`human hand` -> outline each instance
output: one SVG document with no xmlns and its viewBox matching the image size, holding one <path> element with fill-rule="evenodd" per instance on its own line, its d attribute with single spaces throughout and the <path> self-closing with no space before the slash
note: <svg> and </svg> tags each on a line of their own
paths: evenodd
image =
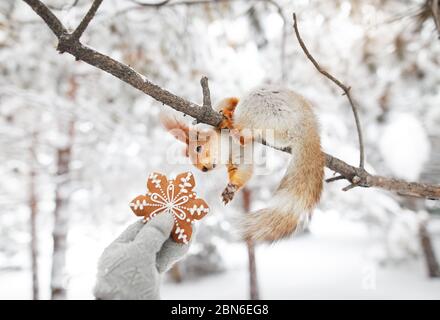
<svg viewBox="0 0 440 320">
<path fill-rule="evenodd" d="M 160 274 L 166 271 L 186 254 L 190 244 L 178 244 L 169 237 L 174 223 L 172 213 L 165 212 L 158 215 L 146 224 L 140 220 L 131 225 L 105 249 L 98 263 L 97 281 L 94 290 L 94 294 L 97 299 L 127 299 L 132 300 L 159 299 Z"/>
</svg>

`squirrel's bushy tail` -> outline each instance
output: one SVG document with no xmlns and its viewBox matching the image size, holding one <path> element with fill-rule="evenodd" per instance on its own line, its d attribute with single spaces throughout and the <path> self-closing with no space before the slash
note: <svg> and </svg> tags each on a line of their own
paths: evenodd
<svg viewBox="0 0 440 320">
<path fill-rule="evenodd" d="M 240 228 L 244 239 L 248 239 L 258 241 L 267 241 L 272 242 L 286 237 L 292 234 L 303 224 L 308 221 L 314 207 L 319 201 L 322 192 L 325 160 L 324 155 L 321 151 L 319 140 L 307 144 L 300 150 L 296 154 L 288 166 L 287 171 L 271 200 L 268 207 L 252 213 L 247 213 L 242 219 Z"/>
<path fill-rule="evenodd" d="M 286 237 L 295 232 L 298 228 L 300 221 L 303 217 L 300 215 L 292 213 L 288 214 L 279 211 L 274 207 L 271 207 L 263 209 L 247 214 L 242 221 L 241 229 L 242 229 L 243 238 L 247 240 L 272 242 Z"/>
</svg>

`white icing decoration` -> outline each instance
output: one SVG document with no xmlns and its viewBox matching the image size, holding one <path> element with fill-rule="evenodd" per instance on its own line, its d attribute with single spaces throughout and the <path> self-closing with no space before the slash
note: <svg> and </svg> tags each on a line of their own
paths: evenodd
<svg viewBox="0 0 440 320">
<path fill-rule="evenodd" d="M 151 182 L 158 189 L 151 193 L 149 189 L 146 195 L 152 200 L 136 200 L 129 204 L 135 210 L 139 209 L 142 210 L 146 207 L 154 210 L 144 218 L 145 223 L 161 212 L 165 211 L 172 213 L 173 219 L 176 226 L 175 232 L 177 239 L 184 243 L 188 243 L 188 236 L 183 228 L 179 227 L 178 221 L 186 221 L 187 223 L 194 224 L 195 222 L 194 218 L 198 219 L 204 213 L 208 213 L 209 209 L 205 208 L 203 204 L 199 205 L 194 205 L 191 209 L 185 206 L 190 200 L 190 198 L 196 198 L 196 193 L 191 189 L 195 186 L 190 181 L 192 174 L 188 173 L 185 177 L 181 178 L 178 184 L 170 179 L 166 190 L 162 190 L 161 183 L 163 176 L 152 173 L 149 178 Z M 187 215 L 189 211 L 191 217 Z"/>
</svg>

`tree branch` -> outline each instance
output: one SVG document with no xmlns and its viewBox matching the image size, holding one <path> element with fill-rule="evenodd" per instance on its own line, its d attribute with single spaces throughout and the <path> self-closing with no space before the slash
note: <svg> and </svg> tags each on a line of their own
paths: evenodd
<svg viewBox="0 0 440 320">
<path fill-rule="evenodd" d="M 212 109 L 211 99 L 210 95 L 210 91 L 208 83 L 208 79 L 205 75 L 204 77 L 202 77 L 200 82 L 202 87 L 203 99 L 203 107 L 208 109 Z"/>
<path fill-rule="evenodd" d="M 72 34 L 72 38 L 76 40 L 79 40 L 81 36 L 84 32 L 95 15 L 98 9 L 102 2 L 102 0 L 94 0 L 89 10 L 86 14 L 83 19 L 75 30 Z"/>
<path fill-rule="evenodd" d="M 351 87 L 344 85 L 344 84 L 321 67 L 314 57 L 310 53 L 300 35 L 298 28 L 296 15 L 297 14 L 293 13 L 294 28 L 295 34 L 302 49 L 307 57 L 318 71 L 333 82 L 342 89 L 347 98 L 352 109 L 356 124 L 359 143 L 359 148 L 360 156 L 359 167 L 364 169 L 364 146 L 362 132 L 358 113 L 358 109 L 353 100 L 350 93 Z"/>
<path fill-rule="evenodd" d="M 81 60 L 95 67 L 111 74 L 135 88 L 150 96 L 156 100 L 190 116 L 194 118 L 199 122 L 208 124 L 217 127 L 223 119 L 222 115 L 211 108 L 204 108 L 208 103 L 207 95 L 209 95 L 207 80 L 201 79 L 204 97 L 204 105 L 200 106 L 159 87 L 128 66 L 88 47 L 82 44 L 77 40 L 68 37 L 63 37 L 63 35 L 68 35 L 66 29 L 50 10 L 40 0 L 23 0 L 43 19 L 59 40 L 58 49 L 62 52 L 66 52 L 74 56 L 77 60 Z M 379 176 L 369 174 L 365 169 L 352 166 L 339 159 L 328 154 L 325 154 L 326 162 L 326 166 L 333 171 L 337 172 L 350 182 L 363 187 L 375 187 L 395 192 L 402 195 L 433 199 L 440 199 L 440 186 L 412 182 Z M 290 148 L 285 148 L 280 151 L 291 153 Z M 260 142 L 267 145 L 265 141 Z"/>
<path fill-rule="evenodd" d="M 67 33 L 67 31 L 58 18 L 53 14 L 51 10 L 48 9 L 46 5 L 44 5 L 41 1 L 37 0 L 23 0 L 30 6 L 31 6 L 34 11 L 41 17 L 56 36 L 59 39 L 63 34 Z"/>
<path fill-rule="evenodd" d="M 340 180 L 345 180 L 345 177 L 341 175 L 337 175 L 339 176 L 335 176 L 327 179 L 325 181 L 328 183 Z"/>
</svg>

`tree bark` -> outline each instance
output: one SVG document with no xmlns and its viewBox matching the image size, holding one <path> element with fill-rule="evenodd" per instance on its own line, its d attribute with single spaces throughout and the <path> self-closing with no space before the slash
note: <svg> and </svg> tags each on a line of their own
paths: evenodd
<svg viewBox="0 0 440 320">
<path fill-rule="evenodd" d="M 75 119 L 73 118 L 68 121 L 67 132 L 68 141 L 65 146 L 57 149 L 57 169 L 56 178 L 55 201 L 54 218 L 53 241 L 53 256 L 51 276 L 51 298 L 54 300 L 61 300 L 66 299 L 65 272 L 68 228 L 69 218 L 67 210 L 70 190 L 68 190 L 70 179 L 70 166 L 72 155 L 72 150 L 74 141 L 75 123 Z M 69 79 L 70 85 L 67 95 L 69 99 L 74 100 L 78 86 L 74 76 Z"/>
<path fill-rule="evenodd" d="M 38 256 L 38 248 L 37 227 L 36 223 L 38 211 L 38 206 L 35 183 L 36 185 L 36 174 L 34 162 L 36 161 L 35 156 L 35 151 L 37 140 L 37 134 L 33 132 L 32 136 L 32 140 L 30 150 L 30 161 L 29 184 L 29 196 L 30 220 L 30 233 L 31 237 L 30 244 L 31 266 L 32 280 L 32 300 L 39 300 L 39 279 Z"/>
<path fill-rule="evenodd" d="M 440 277 L 440 268 L 435 253 L 431 239 L 431 235 L 428 231 L 429 218 L 423 220 L 419 222 L 418 229 L 418 236 L 420 243 L 420 247 L 422 250 L 423 260 L 424 258 L 427 273 L 429 278 Z M 412 211 L 417 212 L 420 210 L 425 209 L 425 204 L 421 199 L 412 197 L 408 197 L 401 200 L 400 204 L 404 207 Z"/>
<path fill-rule="evenodd" d="M 430 235 L 427 229 L 427 222 L 421 222 L 419 228 L 419 236 L 422 249 L 424 253 L 424 257 L 425 259 L 429 278 L 435 278 L 440 277 L 440 267 L 438 263 L 431 239 Z"/>
<path fill-rule="evenodd" d="M 68 146 L 57 150 L 57 172 L 56 177 L 57 181 L 55 193 L 54 225 L 53 234 L 53 256 L 51 278 L 51 298 L 54 300 L 66 299 L 66 291 L 64 277 L 67 245 L 68 223 L 69 218 L 67 213 L 68 198 L 65 190 L 68 183 L 68 177 L 70 170 L 70 166 L 74 123 L 73 120 L 70 124 L 70 136 L 71 140 Z"/>
<path fill-rule="evenodd" d="M 247 249 L 248 253 L 249 271 L 249 288 L 250 292 L 249 293 L 251 300 L 259 300 L 259 293 L 257 277 L 256 263 L 255 246 L 254 241 L 250 240 L 246 240 Z M 251 192 L 247 187 L 242 190 L 243 196 L 243 207 L 245 214 L 250 214 Z"/>
</svg>

